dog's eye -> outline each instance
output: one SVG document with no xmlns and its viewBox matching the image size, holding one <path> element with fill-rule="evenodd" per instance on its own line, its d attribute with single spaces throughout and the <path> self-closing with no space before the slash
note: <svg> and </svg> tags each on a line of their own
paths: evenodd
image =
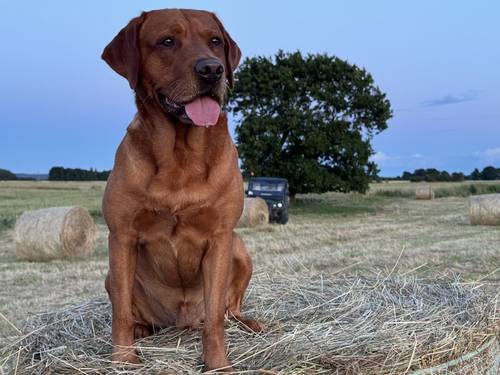
<svg viewBox="0 0 500 375">
<path fill-rule="evenodd" d="M 220 38 L 218 37 L 214 37 L 211 39 L 211 43 L 214 45 L 218 45 L 222 44 L 222 42 Z"/>
<path fill-rule="evenodd" d="M 167 47 L 172 47 L 175 43 L 174 39 L 171 37 L 165 37 L 167 38 L 163 39 L 162 44 Z"/>
</svg>

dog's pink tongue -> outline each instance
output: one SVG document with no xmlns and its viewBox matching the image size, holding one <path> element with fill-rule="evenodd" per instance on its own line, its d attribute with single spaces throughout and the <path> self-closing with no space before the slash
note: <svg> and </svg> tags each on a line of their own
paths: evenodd
<svg viewBox="0 0 500 375">
<path fill-rule="evenodd" d="M 216 124 L 218 120 L 220 113 L 221 109 L 219 104 L 214 100 L 207 96 L 203 96 L 196 99 L 189 103 L 185 105 L 185 110 L 188 117 L 192 120 L 195 125 L 200 126 L 212 126 Z"/>
</svg>

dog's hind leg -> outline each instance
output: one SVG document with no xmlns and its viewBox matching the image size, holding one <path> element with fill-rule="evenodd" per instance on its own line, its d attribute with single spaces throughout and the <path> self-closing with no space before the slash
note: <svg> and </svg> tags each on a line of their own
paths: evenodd
<svg viewBox="0 0 500 375">
<path fill-rule="evenodd" d="M 241 314 L 241 306 L 244 295 L 250 281 L 252 273 L 252 262 L 243 242 L 239 236 L 235 233 L 233 233 L 233 257 L 232 270 L 227 298 L 228 298 L 227 307 L 227 311 L 230 318 L 233 318 L 239 322 L 246 329 L 253 332 L 260 332 L 264 330 L 265 326 L 257 320 L 244 317 Z"/>
</svg>

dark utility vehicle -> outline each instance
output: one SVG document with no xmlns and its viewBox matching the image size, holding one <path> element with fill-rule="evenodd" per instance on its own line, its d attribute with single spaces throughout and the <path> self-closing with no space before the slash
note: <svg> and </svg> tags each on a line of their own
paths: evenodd
<svg viewBox="0 0 500 375">
<path fill-rule="evenodd" d="M 248 198 L 259 197 L 265 200 L 269 209 L 269 221 L 284 224 L 288 223 L 288 209 L 289 205 L 288 190 L 288 181 L 282 178 L 262 177 L 254 177 L 249 180 L 248 187 L 246 193 Z"/>
</svg>

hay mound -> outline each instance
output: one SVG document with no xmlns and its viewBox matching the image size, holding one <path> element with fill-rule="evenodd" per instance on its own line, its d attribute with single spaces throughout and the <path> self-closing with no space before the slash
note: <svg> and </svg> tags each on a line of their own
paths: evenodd
<svg viewBox="0 0 500 375">
<path fill-rule="evenodd" d="M 415 198 L 418 200 L 430 200 L 434 199 L 435 195 L 433 190 L 432 187 L 428 186 L 417 187 L 415 194 Z"/>
<path fill-rule="evenodd" d="M 37 261 L 43 261 L 55 259 L 81 258 L 91 256 L 94 252 L 97 230 L 93 219 L 85 208 L 74 206 L 72 207 L 55 207 L 31 211 L 25 211 L 16 222 L 15 231 L 16 255 L 18 259 Z"/>
<path fill-rule="evenodd" d="M 476 225 L 500 225 L 500 194 L 489 194 L 485 195 L 472 196 L 470 199 L 470 218 L 471 224 Z"/>
<path fill-rule="evenodd" d="M 269 210 L 267 204 L 264 199 L 258 197 L 254 198 L 244 198 L 244 208 L 242 214 L 238 223 L 238 227 L 254 227 L 265 224 L 269 222 Z"/>
<path fill-rule="evenodd" d="M 262 320 L 269 327 L 260 335 L 247 333 L 231 321 L 226 321 L 226 336 L 229 358 L 239 371 L 263 369 L 265 374 L 317 374 L 398 374 L 442 364 L 470 352 L 491 341 L 487 355 L 473 357 L 475 369 L 481 371 L 494 368 L 497 351 L 496 341 L 499 331 L 499 320 L 494 301 L 475 286 L 445 282 L 430 283 L 413 279 L 365 279 L 351 278 L 326 280 L 319 276 L 299 279 L 295 277 L 274 279 L 265 275 L 258 275 L 253 281 L 244 309 L 246 313 Z M 11 371 L 17 365 L 17 374 L 73 374 L 79 372 L 97 374 L 145 374 L 198 373 L 201 369 L 201 333 L 168 328 L 138 343 L 144 363 L 135 367 L 117 368 L 110 363 L 110 306 L 106 299 L 97 299 L 87 303 L 60 311 L 37 316 L 28 322 L 23 332 L 29 332 L 4 350 L 3 355 Z M 471 367 L 460 373 L 466 364 L 459 362 L 457 373 L 474 374 Z"/>
</svg>

